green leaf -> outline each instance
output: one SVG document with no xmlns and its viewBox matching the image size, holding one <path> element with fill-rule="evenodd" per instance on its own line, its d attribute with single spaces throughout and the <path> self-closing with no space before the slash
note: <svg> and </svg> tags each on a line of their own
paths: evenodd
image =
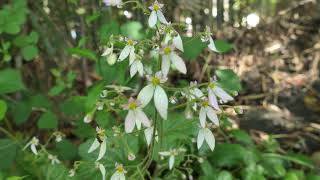
<svg viewBox="0 0 320 180">
<path fill-rule="evenodd" d="M 10 106 L 10 112 L 12 113 L 15 123 L 19 125 L 25 122 L 29 117 L 32 111 L 32 106 L 30 106 L 29 102 L 25 101 L 22 101 L 17 104 Z"/>
<path fill-rule="evenodd" d="M 234 138 L 239 142 L 249 145 L 253 145 L 253 142 L 249 134 L 242 130 L 235 129 L 237 130 L 232 130 L 231 133 Z"/>
<path fill-rule="evenodd" d="M 38 48 L 36 46 L 32 45 L 29 45 L 25 47 L 21 50 L 23 58 L 28 61 L 32 60 L 33 59 L 37 56 L 39 52 L 38 53 Z"/>
<path fill-rule="evenodd" d="M 38 95 L 32 96 L 30 102 L 32 106 L 32 107 L 39 108 L 43 108 L 47 110 L 51 109 L 53 105 L 52 105 L 51 101 L 45 96 L 40 94 Z"/>
<path fill-rule="evenodd" d="M 73 96 L 67 100 L 61 103 L 60 102 L 59 108 L 62 113 L 67 116 L 74 116 L 80 118 L 84 116 L 85 111 L 85 107 L 86 97 L 80 96 Z"/>
<path fill-rule="evenodd" d="M 233 47 L 232 44 L 230 44 L 223 40 L 214 40 L 215 45 L 217 49 L 219 52 L 220 53 L 226 53 L 230 51 L 230 49 L 231 51 Z"/>
<path fill-rule="evenodd" d="M 297 164 L 308 167 L 312 169 L 314 168 L 314 165 L 311 159 L 308 157 L 304 155 L 300 154 L 296 154 L 292 153 L 286 156 L 280 155 L 281 154 L 269 153 L 264 153 L 263 156 L 269 158 L 276 158 L 285 160 L 290 161 Z"/>
<path fill-rule="evenodd" d="M 66 88 L 64 84 L 59 84 L 55 86 L 50 89 L 48 93 L 49 96 L 54 96 L 58 95 Z"/>
<path fill-rule="evenodd" d="M 241 145 L 235 144 L 231 144 L 226 143 L 222 144 L 217 144 L 215 149 L 212 154 L 210 159 L 215 160 L 211 163 L 214 163 L 216 166 L 221 167 L 227 166 L 228 167 L 236 165 L 243 162 L 246 155 L 247 150 L 243 147 Z"/>
<path fill-rule="evenodd" d="M 19 71 L 18 70 L 10 69 L 0 70 L 0 94 L 12 93 L 17 91 L 25 89 L 25 87 L 22 81 L 22 79 Z"/>
<path fill-rule="evenodd" d="M 142 25 L 140 22 L 136 21 L 130 21 L 132 22 L 128 22 L 122 25 L 120 29 L 121 30 L 121 34 L 124 36 L 134 39 L 138 40 L 143 38 L 144 36 L 143 32 L 142 31 L 143 26 Z"/>
<path fill-rule="evenodd" d="M 207 46 L 207 44 L 202 42 L 200 38 L 198 37 L 182 37 L 183 44 L 184 48 L 183 56 L 185 59 L 192 60 L 196 59 Z"/>
<path fill-rule="evenodd" d="M 50 164 L 46 166 L 43 166 L 43 170 L 45 177 L 46 180 L 62 180 L 69 179 L 68 176 L 68 171 L 66 167 L 65 167 L 61 164 L 53 164 L 55 165 Z"/>
<path fill-rule="evenodd" d="M 38 41 L 39 36 L 37 32 L 32 31 L 28 36 L 20 35 L 19 36 L 15 38 L 13 42 L 15 46 L 22 48 L 29 45 L 36 44 Z"/>
<path fill-rule="evenodd" d="M 306 180 L 319 180 L 320 178 L 320 174 L 315 174 L 311 173 L 307 175 Z"/>
<path fill-rule="evenodd" d="M 1 100 L 0 101 L 0 121 L 4 118 L 7 110 L 7 105 L 5 101 Z"/>
<path fill-rule="evenodd" d="M 68 140 L 64 139 L 56 144 L 56 149 L 59 159 L 64 160 L 71 160 L 76 157 L 78 152 L 77 147 Z"/>
<path fill-rule="evenodd" d="M 50 111 L 48 111 L 41 115 L 41 117 L 39 119 L 37 124 L 38 128 L 43 129 L 52 129 L 57 128 L 58 124 L 58 120 L 55 114 Z"/>
<path fill-rule="evenodd" d="M 119 35 L 120 29 L 120 28 L 119 24 L 115 21 L 110 21 L 112 22 L 107 22 L 106 24 L 102 25 L 98 32 L 99 40 L 100 38 L 101 43 L 107 43 L 109 41 L 109 37 L 112 35 Z"/>
<path fill-rule="evenodd" d="M 97 56 L 95 52 L 89 49 L 77 48 L 78 47 L 74 48 L 68 48 L 67 50 L 69 54 L 74 55 L 85 58 L 87 58 L 87 59 L 96 61 L 97 60 Z"/>
<path fill-rule="evenodd" d="M 221 171 L 218 176 L 217 180 L 232 180 L 233 178 L 232 174 L 230 172 L 226 171 Z"/>
<path fill-rule="evenodd" d="M 6 169 L 10 167 L 13 163 L 15 159 L 17 150 L 18 147 L 16 143 L 9 139 L 0 139 L 0 169 Z"/>
<path fill-rule="evenodd" d="M 230 69 L 220 69 L 216 71 L 216 75 L 218 76 L 218 82 L 221 87 L 233 92 L 233 91 L 237 91 L 237 92 L 241 90 L 242 89 L 241 84 L 241 82 L 239 76 Z"/>
<path fill-rule="evenodd" d="M 12 35 L 17 34 L 20 32 L 20 28 L 19 24 L 16 23 L 16 22 L 12 22 L 7 24 L 6 25 L 4 28 L 4 32 L 8 34 L 14 34 Z"/>
</svg>

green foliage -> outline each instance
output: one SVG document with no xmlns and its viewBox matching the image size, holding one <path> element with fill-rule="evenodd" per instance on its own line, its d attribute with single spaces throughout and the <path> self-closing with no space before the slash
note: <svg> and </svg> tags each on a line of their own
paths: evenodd
<svg viewBox="0 0 320 180">
<path fill-rule="evenodd" d="M 126 23 L 122 25 L 120 29 L 121 33 L 123 36 L 138 40 L 143 38 L 144 36 L 144 34 L 142 32 L 143 27 L 141 23 L 136 21 L 133 21 Z"/>
<path fill-rule="evenodd" d="M 220 86 L 232 92 L 237 91 L 235 92 L 241 91 L 241 84 L 239 76 L 230 69 L 220 69 L 216 71 L 216 75 L 218 76 L 218 82 Z"/>
<path fill-rule="evenodd" d="M 22 81 L 21 75 L 19 71 L 18 70 L 10 69 L 5 69 L 0 71 L 0 94 L 12 93 L 17 91 L 25 89 L 25 87 Z"/>
<path fill-rule="evenodd" d="M 5 116 L 7 109 L 7 105 L 5 101 L 1 100 L 0 101 L 0 121 L 3 120 L 3 119 Z"/>
<path fill-rule="evenodd" d="M 233 46 L 227 42 L 223 40 L 214 40 L 215 45 L 219 53 L 226 53 L 232 50 Z"/>
<path fill-rule="evenodd" d="M 183 43 L 184 48 L 183 57 L 189 60 L 195 60 L 205 48 L 206 46 L 207 48 L 207 44 L 202 42 L 200 38 L 198 37 L 182 37 Z"/>
<path fill-rule="evenodd" d="M 43 113 L 40 117 L 37 123 L 38 128 L 43 129 L 53 129 L 57 128 L 58 124 L 58 120 L 55 114 L 50 111 Z"/>
<path fill-rule="evenodd" d="M 15 159 L 18 147 L 16 143 L 13 141 L 9 139 L 0 139 L 0 162 L 1 160 L 0 166 L 0 170 L 6 169 L 10 167 L 13 163 Z"/>
</svg>

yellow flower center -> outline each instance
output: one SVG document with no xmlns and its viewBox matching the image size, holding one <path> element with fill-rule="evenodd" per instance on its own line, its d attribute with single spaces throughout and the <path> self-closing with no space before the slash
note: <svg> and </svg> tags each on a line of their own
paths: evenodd
<svg viewBox="0 0 320 180">
<path fill-rule="evenodd" d="M 135 102 L 131 102 L 129 105 L 129 109 L 133 110 L 137 108 L 137 103 Z"/>
<path fill-rule="evenodd" d="M 155 84 L 155 86 L 159 84 L 160 84 L 160 79 L 156 77 L 153 77 L 151 81 L 154 86 Z"/>
<path fill-rule="evenodd" d="M 156 11 L 160 10 L 160 6 L 158 4 L 154 4 L 153 7 L 154 10 Z"/>
<path fill-rule="evenodd" d="M 216 83 L 211 83 L 207 86 L 209 86 L 209 88 L 214 89 L 216 85 L 214 84 Z"/>
<path fill-rule="evenodd" d="M 202 104 L 203 107 L 207 107 L 209 105 L 208 101 L 203 101 Z"/>
<path fill-rule="evenodd" d="M 129 46 L 133 46 L 134 45 L 134 41 L 130 39 L 127 41 L 127 43 Z"/>
<path fill-rule="evenodd" d="M 124 169 L 122 165 L 118 165 L 116 168 L 117 172 L 122 173 L 124 172 Z"/>
<path fill-rule="evenodd" d="M 164 53 L 167 55 L 169 55 L 171 52 L 171 48 L 169 47 L 165 47 L 164 49 Z"/>
</svg>

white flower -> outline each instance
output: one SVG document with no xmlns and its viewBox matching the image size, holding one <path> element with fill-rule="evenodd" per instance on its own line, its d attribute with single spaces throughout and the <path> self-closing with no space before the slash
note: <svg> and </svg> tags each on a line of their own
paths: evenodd
<svg viewBox="0 0 320 180">
<path fill-rule="evenodd" d="M 57 158 L 57 156 L 49 154 L 48 157 L 48 158 L 51 162 L 52 165 L 56 164 L 60 164 L 60 162 Z"/>
<path fill-rule="evenodd" d="M 171 63 L 173 64 L 178 71 L 184 74 L 186 74 L 187 70 L 185 63 L 182 58 L 177 55 L 174 51 L 175 47 L 173 46 L 164 46 L 162 49 L 162 60 L 161 65 L 162 73 L 166 76 L 168 75 Z"/>
<path fill-rule="evenodd" d="M 157 22 L 157 20 L 158 18 L 160 22 L 164 24 L 168 24 L 168 23 L 163 14 L 161 10 L 163 8 L 163 4 L 161 4 L 156 0 L 153 4 L 153 5 L 148 8 L 151 10 L 151 13 L 148 20 L 149 27 L 151 27 L 151 28 L 155 26 Z"/>
<path fill-rule="evenodd" d="M 119 62 L 120 60 L 120 62 L 127 58 L 129 56 L 130 63 L 131 61 L 132 63 L 135 59 L 135 48 L 134 46 L 136 43 L 137 42 L 131 39 L 125 38 L 126 42 L 126 45 L 123 50 L 122 50 L 118 59 Z"/>
<path fill-rule="evenodd" d="M 39 139 L 35 137 L 34 137 L 30 140 L 32 141 L 29 141 L 23 149 L 24 150 L 28 147 L 30 146 L 31 151 L 36 155 L 38 154 L 36 147 L 37 146 L 39 145 Z"/>
<path fill-rule="evenodd" d="M 135 100 L 132 98 L 131 98 L 128 100 L 128 104 L 123 105 L 124 109 L 128 110 L 128 113 L 125 119 L 125 129 L 126 133 L 131 133 L 136 125 L 138 129 L 141 129 L 141 123 L 146 127 L 151 127 L 150 122 L 148 118 L 144 112 L 142 111 L 141 104 L 140 102 Z"/>
<path fill-rule="evenodd" d="M 171 170 L 173 167 L 175 159 L 175 156 L 179 155 L 178 154 L 178 150 L 174 149 L 171 149 L 168 151 L 159 152 L 160 155 L 163 156 L 169 156 L 169 169 Z"/>
<path fill-rule="evenodd" d="M 121 7 L 122 1 L 123 0 L 103 0 L 103 2 L 104 2 L 106 6 L 114 6 Z"/>
<path fill-rule="evenodd" d="M 144 130 L 145 137 L 147 142 L 148 147 L 151 143 L 152 137 L 153 136 L 154 128 L 153 126 L 149 127 Z M 158 141 L 158 134 L 156 130 L 155 133 L 155 140 Z"/>
<path fill-rule="evenodd" d="M 137 60 L 135 60 L 131 63 L 130 64 L 130 76 L 132 77 L 138 72 L 140 76 L 143 76 L 144 72 L 143 65 L 141 61 L 142 60 L 135 59 Z"/>
<path fill-rule="evenodd" d="M 204 33 L 204 34 L 201 39 L 203 42 L 209 42 L 208 47 L 210 49 L 215 52 L 221 52 L 217 50 L 219 49 L 217 49 L 215 44 L 214 41 L 211 36 L 212 36 L 212 34 L 210 29 L 207 25 L 206 27 L 206 29 Z"/>
<path fill-rule="evenodd" d="M 105 134 L 105 130 L 98 127 L 96 129 L 97 134 L 97 138 L 95 138 L 94 142 L 93 142 L 88 151 L 88 153 L 90 153 L 97 149 L 99 146 L 100 148 L 98 157 L 96 161 L 98 161 L 103 158 L 104 155 L 106 151 L 106 140 L 107 138 Z"/>
<path fill-rule="evenodd" d="M 208 86 L 208 92 L 209 104 L 213 107 L 218 110 L 220 110 L 219 105 L 218 107 L 218 102 L 217 97 L 219 98 L 222 103 L 226 103 L 226 102 L 234 100 L 232 96 L 231 96 L 220 87 L 219 87 L 215 81 L 211 81 Z"/>
<path fill-rule="evenodd" d="M 219 124 L 219 120 L 217 115 L 213 109 L 213 108 L 209 106 L 209 103 L 207 99 L 206 99 L 202 102 L 199 114 L 200 123 L 202 127 L 204 127 L 206 123 L 206 117 L 208 117 L 210 121 L 211 121 L 218 126 Z"/>
<path fill-rule="evenodd" d="M 62 140 L 65 136 L 66 135 L 61 132 L 57 131 L 53 133 L 54 138 L 55 136 L 55 141 L 57 142 L 61 142 Z"/>
<path fill-rule="evenodd" d="M 195 99 L 202 99 L 204 98 L 204 94 L 203 93 L 197 86 L 197 81 L 192 81 L 194 82 L 190 82 L 190 91 L 189 89 L 190 93 L 190 100 Z"/>
<path fill-rule="evenodd" d="M 172 44 L 178 49 L 183 52 L 184 51 L 183 44 L 181 37 L 178 32 L 174 30 L 171 26 L 167 27 L 169 28 L 168 33 L 166 34 L 164 42 L 167 44 L 168 43 L 172 40 Z"/>
<path fill-rule="evenodd" d="M 92 113 L 88 113 L 88 115 L 87 113 L 83 120 L 85 122 L 83 123 L 88 123 L 92 122 L 93 118 L 93 114 Z"/>
<path fill-rule="evenodd" d="M 168 98 L 165 91 L 164 90 L 160 85 L 160 84 L 165 82 L 168 79 L 159 71 L 152 77 L 147 77 L 150 82 L 150 84 L 146 86 L 139 92 L 138 97 L 137 99 L 141 102 L 141 106 L 144 107 L 151 101 L 152 97 L 154 98 L 154 103 L 157 110 L 160 115 L 163 119 L 167 119 L 168 102 Z"/>
<path fill-rule="evenodd" d="M 206 124 L 203 127 L 201 124 L 201 127 L 198 133 L 197 141 L 197 145 L 198 149 L 200 149 L 204 141 L 205 140 L 212 152 L 215 146 L 215 140 L 214 136 L 210 130 L 208 128 Z"/>
<path fill-rule="evenodd" d="M 135 160 L 136 158 L 135 154 L 132 152 L 131 151 L 128 155 L 128 160 L 131 161 Z"/>
<path fill-rule="evenodd" d="M 74 176 L 76 172 L 75 169 L 70 169 L 69 172 L 68 176 L 71 177 L 73 177 Z"/>
<path fill-rule="evenodd" d="M 98 162 L 95 163 L 97 169 L 99 169 L 101 173 L 102 177 L 102 180 L 103 180 L 107 179 L 105 178 L 106 174 L 106 170 L 103 164 Z"/>
<path fill-rule="evenodd" d="M 113 53 L 113 45 L 112 43 L 111 47 L 106 48 L 102 54 L 101 56 L 108 56 Z"/>
<path fill-rule="evenodd" d="M 111 180 L 125 180 L 125 176 L 126 170 L 124 169 L 122 164 L 120 164 L 116 163 L 115 166 L 116 166 L 116 170 L 112 176 L 111 175 Z"/>
</svg>

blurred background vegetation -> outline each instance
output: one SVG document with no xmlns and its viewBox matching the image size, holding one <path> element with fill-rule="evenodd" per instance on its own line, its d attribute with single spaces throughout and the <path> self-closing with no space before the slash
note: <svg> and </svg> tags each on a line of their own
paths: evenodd
<svg viewBox="0 0 320 180">
<path fill-rule="evenodd" d="M 320 179 L 320 83 L 319 79 L 320 45 L 320 0 L 165 0 L 164 13 L 169 21 L 182 24 L 178 30 L 183 36 L 184 42 L 191 41 L 193 46 L 185 45 L 183 56 L 189 69 L 187 75 L 172 74 L 171 84 L 179 86 L 191 80 L 204 81 L 208 80 L 205 69 L 212 73 L 219 69 L 233 69 L 232 76 L 236 83 L 241 80 L 242 87 L 234 105 L 242 105 L 244 112 L 240 117 L 231 113 L 231 118 L 223 118 L 222 127 L 215 133 L 218 142 L 215 150 L 212 154 L 208 149 L 198 152 L 179 135 L 187 133 L 185 137 L 194 137 L 194 131 L 187 126 L 181 127 L 181 131 L 167 134 L 170 143 L 186 146 L 195 154 L 204 157 L 201 159 L 190 156 L 176 160 L 181 167 L 170 173 L 153 165 L 148 169 L 155 179 L 239 179 L 284 179 L 291 180 L 302 179 L 313 180 Z M 94 128 L 82 122 L 82 117 L 93 108 L 103 85 L 110 84 L 132 86 L 143 83 L 136 79 L 128 80 L 127 64 L 119 63 L 114 65 L 101 55 L 112 34 L 129 36 L 139 40 L 150 36 L 151 30 L 147 28 L 147 14 L 129 4 L 121 8 L 107 7 L 99 0 L 0 0 L 0 7 L 0 139 L 0 180 L 14 175 L 31 179 L 65 179 L 68 171 L 76 160 L 90 159 L 85 151 L 89 146 L 88 138 L 94 137 Z M 51 133 L 56 130 L 63 132 L 67 138 L 61 142 L 49 144 L 52 150 L 65 164 L 53 166 L 46 162 L 45 158 L 34 160 L 30 153 L 21 151 L 21 146 L 31 137 L 36 135 L 43 141 L 48 140 Z M 198 39 L 190 37 L 203 30 L 207 24 L 211 27 L 215 39 L 223 39 L 217 44 L 224 54 L 213 54 L 203 49 L 207 46 Z M 116 118 L 119 122 L 120 117 L 110 114 L 97 114 L 96 120 L 98 125 L 111 129 L 113 123 L 109 119 Z M 97 170 L 84 169 L 77 179 L 101 179 Z M 166 122 L 166 127 L 180 127 L 184 121 L 184 117 L 178 111 L 170 117 L 175 120 L 173 124 Z M 141 143 L 128 138 L 137 153 L 144 152 Z M 118 161 L 131 163 L 115 154 L 122 152 L 108 152 L 114 153 Z M 148 6 L 154 1 L 143 0 L 142 3 Z M 158 163 L 160 159 L 155 159 L 154 164 Z M 234 71 L 240 78 L 233 76 Z"/>
</svg>

